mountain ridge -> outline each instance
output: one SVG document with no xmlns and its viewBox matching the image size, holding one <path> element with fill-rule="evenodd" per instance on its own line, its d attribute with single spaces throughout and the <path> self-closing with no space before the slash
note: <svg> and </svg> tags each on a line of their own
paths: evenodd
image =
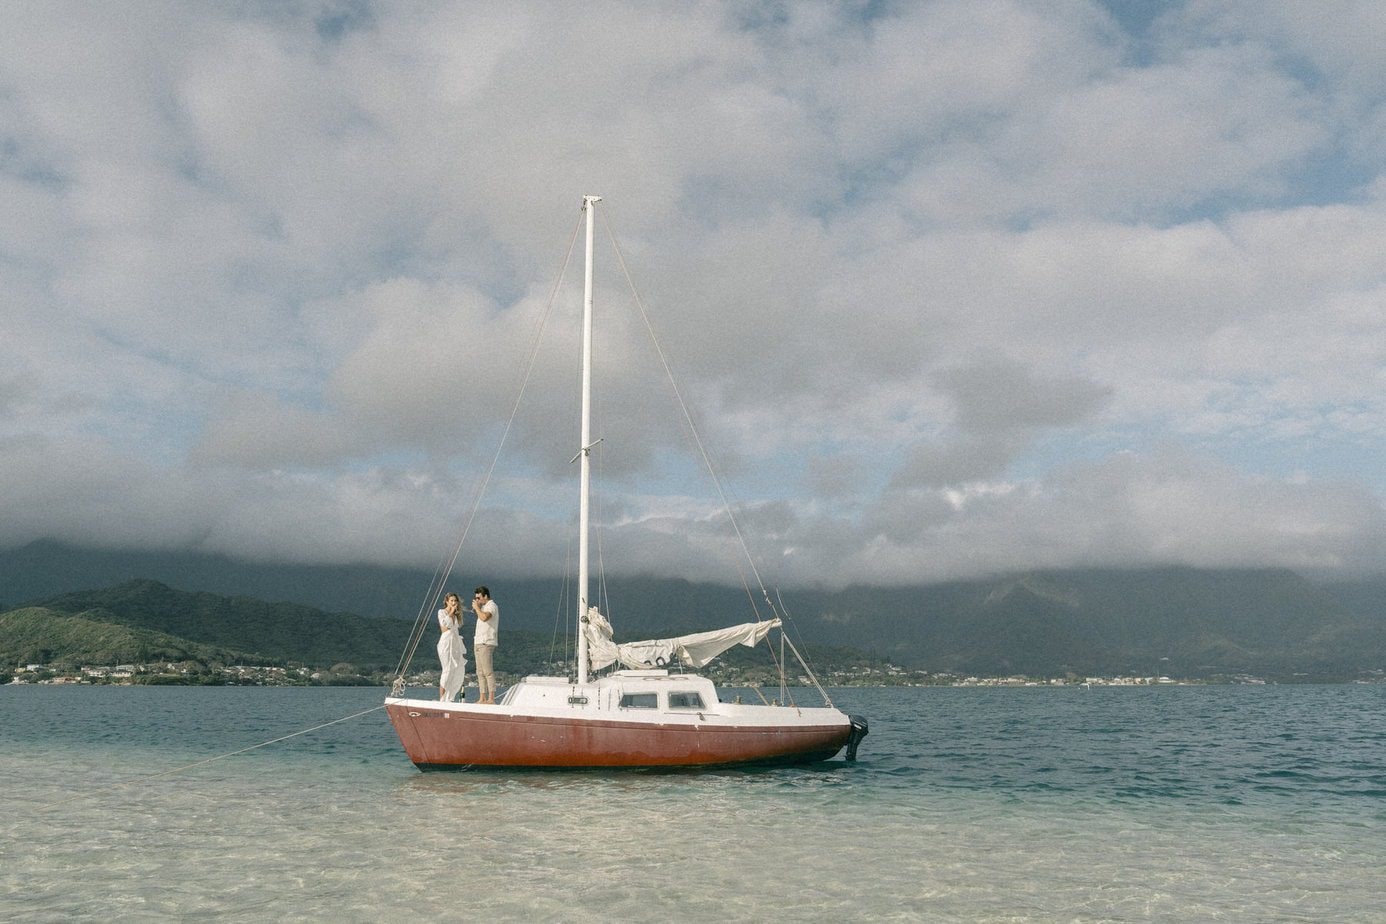
<svg viewBox="0 0 1386 924">
<path fill-rule="evenodd" d="M 911 668 L 984 674 L 1176 674 L 1189 677 L 1241 674 L 1344 676 L 1386 668 L 1386 578 L 1334 583 L 1316 582 L 1282 568 L 1205 569 L 1171 566 L 1161 568 L 1052 570 L 911 587 L 852 586 L 837 591 L 791 589 L 777 596 L 791 616 L 791 632 L 806 643 L 853 649 Z M 402 639 L 431 581 L 426 572 L 373 567 L 260 565 L 195 554 L 115 553 L 46 543 L 0 554 L 0 601 L 31 600 L 41 588 L 64 609 L 81 608 L 83 591 L 70 587 L 147 567 L 155 580 L 189 592 L 246 598 L 249 613 L 261 613 L 259 638 L 276 639 L 265 606 L 301 607 L 319 614 L 321 631 L 371 633 L 383 623 Z M 713 628 L 757 616 L 745 590 L 677 579 L 607 577 L 612 601 L 599 600 L 623 640 Z M 500 601 L 506 629 L 552 634 L 571 619 L 571 593 L 556 579 L 488 580 Z M 205 642 L 206 605 L 186 613 L 163 613 L 184 622 L 143 623 L 134 627 L 188 632 L 190 641 Z M 230 647 L 256 651 L 243 635 L 217 638 Z M 469 590 L 469 582 L 455 581 L 448 588 Z M 274 647 L 293 651 L 297 641 Z"/>
<path fill-rule="evenodd" d="M 200 676 L 234 666 L 318 668 L 357 682 L 367 682 L 361 674 L 392 675 L 412 637 L 410 622 L 324 612 L 305 606 L 178 590 L 151 579 L 137 579 L 107 588 L 63 594 L 34 605 L 0 613 L 0 668 L 36 664 L 68 670 L 126 663 L 181 670 Z M 503 674 L 552 673 L 572 661 L 571 638 L 507 627 L 500 659 Z M 727 653 L 721 663 L 735 672 L 750 670 L 764 677 L 774 660 L 766 648 L 738 649 Z M 862 667 L 881 670 L 887 666 L 857 651 L 812 645 L 813 657 L 825 657 L 840 669 Z M 435 629 L 430 615 L 416 644 L 413 672 L 437 669 L 431 655 Z"/>
</svg>

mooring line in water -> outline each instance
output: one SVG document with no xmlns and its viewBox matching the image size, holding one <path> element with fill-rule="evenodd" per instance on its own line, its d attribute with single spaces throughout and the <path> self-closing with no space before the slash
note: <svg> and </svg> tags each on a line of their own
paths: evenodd
<svg viewBox="0 0 1386 924">
<path fill-rule="evenodd" d="M 353 719 L 386 708 L 382 705 L 254 745 L 231 752 L 204 759 L 193 763 L 106 786 L 101 791 L 120 788 L 151 780 L 191 769 L 236 755 L 244 753 Z M 69 798 L 37 807 L 39 811 L 70 802 Z"/>
</svg>

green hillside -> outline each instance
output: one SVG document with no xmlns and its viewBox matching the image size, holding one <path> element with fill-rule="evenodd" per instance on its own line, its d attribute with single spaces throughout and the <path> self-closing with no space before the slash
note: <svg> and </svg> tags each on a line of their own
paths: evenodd
<svg viewBox="0 0 1386 924">
<path fill-rule="evenodd" d="M 85 665 L 112 665 L 126 663 L 172 662 L 193 661 L 201 663 L 263 663 L 255 657 L 220 647 L 194 643 L 163 632 L 108 623 L 100 611 L 81 616 L 67 615 L 47 608 L 31 607 L 0 614 L 0 663 L 9 665 L 33 663 L 75 667 Z"/>
<path fill-rule="evenodd" d="M 345 661 L 371 671 L 395 665 L 409 634 L 409 622 L 375 619 L 349 614 L 328 614 L 300 604 L 266 602 L 246 597 L 227 597 L 176 590 L 155 581 L 135 580 L 107 589 L 66 594 L 43 601 L 44 608 L 66 614 L 82 614 L 100 623 L 163 634 L 190 643 L 242 652 L 248 663 L 293 662 L 321 667 Z"/>
</svg>

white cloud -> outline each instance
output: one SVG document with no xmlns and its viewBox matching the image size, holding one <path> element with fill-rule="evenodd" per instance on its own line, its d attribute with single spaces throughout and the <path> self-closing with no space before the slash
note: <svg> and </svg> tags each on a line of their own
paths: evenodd
<svg viewBox="0 0 1386 924">
<path fill-rule="evenodd" d="M 985 0 L 890 7 L 402 4 L 219 9 L 189 2 L 111 12 L 42 2 L 17 10 L 0 43 L 0 282 L 8 296 L 0 339 L 0 543 L 50 537 L 292 558 L 433 563 L 494 455 L 584 192 L 602 196 L 678 381 L 771 566 L 793 580 L 907 581 L 1057 564 L 1162 562 L 1368 568 L 1380 549 L 1386 353 L 1386 124 L 1377 7 L 1351 3 L 1329 18 L 1308 4 L 1170 3 L 1144 36 L 1128 36 L 1100 3 Z M 601 388 L 602 483 L 633 495 L 609 507 L 611 567 L 715 576 L 729 550 L 714 498 L 689 495 L 686 433 L 663 381 L 601 225 L 597 300 L 626 319 L 600 322 Z M 570 514 L 576 260 L 542 338 L 484 521 L 513 561 L 552 571 L 563 557 Z"/>
</svg>

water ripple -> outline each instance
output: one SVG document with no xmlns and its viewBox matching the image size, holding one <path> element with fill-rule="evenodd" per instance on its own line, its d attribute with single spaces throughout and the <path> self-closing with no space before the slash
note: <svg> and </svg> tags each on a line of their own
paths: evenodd
<svg viewBox="0 0 1386 924">
<path fill-rule="evenodd" d="M 378 690 L 0 688 L 0 774 L 13 784 L 0 790 L 0 919 L 45 920 L 98 917 L 180 921 L 192 917 L 373 920 L 407 911 L 426 920 L 465 917 L 536 920 L 843 920 L 1379 920 L 1377 883 L 1386 859 L 1386 687 L 1098 689 L 1094 690 L 844 690 L 833 693 L 846 711 L 867 714 L 872 728 L 856 765 L 837 761 L 813 767 L 666 773 L 417 773 L 380 714 L 132 787 L 119 785 L 370 707 Z"/>
</svg>

